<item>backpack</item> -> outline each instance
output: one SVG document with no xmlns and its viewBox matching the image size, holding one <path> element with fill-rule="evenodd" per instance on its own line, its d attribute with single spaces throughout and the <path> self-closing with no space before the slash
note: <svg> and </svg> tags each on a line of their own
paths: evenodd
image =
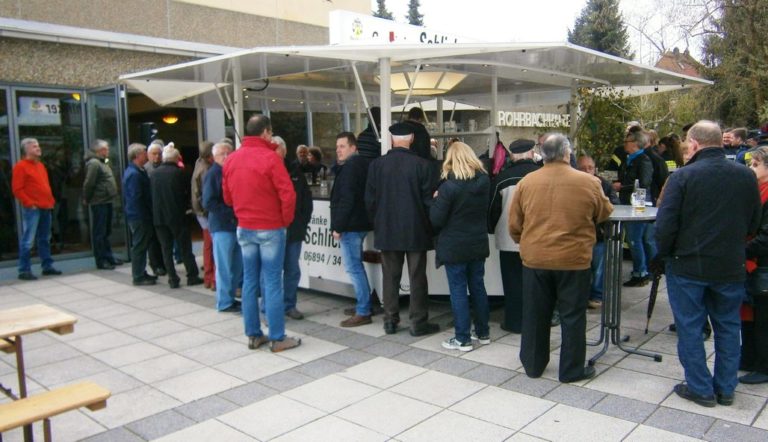
<svg viewBox="0 0 768 442">
<path fill-rule="evenodd" d="M 650 148 L 645 148 L 645 154 L 650 158 L 653 168 L 653 172 L 651 186 L 651 196 L 654 207 L 669 174 L 667 163 L 661 156 Z"/>
</svg>

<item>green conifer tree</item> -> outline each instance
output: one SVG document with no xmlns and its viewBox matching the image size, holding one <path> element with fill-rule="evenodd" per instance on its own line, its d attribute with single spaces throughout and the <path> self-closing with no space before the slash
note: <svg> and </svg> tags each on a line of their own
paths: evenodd
<svg viewBox="0 0 768 442">
<path fill-rule="evenodd" d="M 634 55 L 630 50 L 627 29 L 619 9 L 619 0 L 589 0 L 575 22 L 573 29 L 568 31 L 568 41 L 575 44 L 619 57 L 631 59 Z"/>
<path fill-rule="evenodd" d="M 395 20 L 391 12 L 387 10 L 385 0 L 377 0 L 378 9 L 375 11 L 373 11 L 373 16 L 376 17 L 391 20 Z"/>
</svg>

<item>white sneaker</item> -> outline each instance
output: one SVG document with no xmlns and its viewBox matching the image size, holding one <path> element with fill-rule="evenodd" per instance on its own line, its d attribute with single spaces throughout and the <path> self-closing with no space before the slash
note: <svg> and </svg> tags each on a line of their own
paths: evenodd
<svg viewBox="0 0 768 442">
<path fill-rule="evenodd" d="M 472 346 L 471 342 L 465 343 L 460 342 L 455 338 L 451 338 L 442 342 L 442 347 L 446 349 L 453 350 L 458 350 L 464 352 L 468 352 L 473 350 L 473 346 Z"/>
<path fill-rule="evenodd" d="M 482 345 L 487 345 L 491 343 L 491 341 L 490 336 L 486 336 L 478 337 L 475 332 L 476 331 L 472 331 L 471 334 L 471 340 L 480 342 L 478 343 Z"/>
</svg>

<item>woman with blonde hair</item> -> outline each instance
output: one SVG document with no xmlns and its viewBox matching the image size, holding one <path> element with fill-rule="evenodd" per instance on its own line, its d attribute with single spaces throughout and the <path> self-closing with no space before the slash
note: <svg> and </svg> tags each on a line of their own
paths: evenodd
<svg viewBox="0 0 768 442">
<path fill-rule="evenodd" d="M 467 352 L 473 349 L 472 338 L 477 339 L 480 344 L 490 344 L 488 295 L 484 285 L 484 270 L 485 260 L 489 255 L 487 231 L 487 211 L 490 193 L 490 181 L 486 171 L 470 146 L 458 141 L 451 144 L 447 151 L 441 174 L 443 181 L 436 193 L 430 212 L 430 220 L 437 235 L 436 248 L 436 266 L 445 265 L 455 326 L 455 336 L 442 343 L 443 348 Z M 470 299 L 474 310 L 474 321 L 470 320 Z M 474 322 L 475 333 L 471 335 L 471 322 Z"/>
</svg>

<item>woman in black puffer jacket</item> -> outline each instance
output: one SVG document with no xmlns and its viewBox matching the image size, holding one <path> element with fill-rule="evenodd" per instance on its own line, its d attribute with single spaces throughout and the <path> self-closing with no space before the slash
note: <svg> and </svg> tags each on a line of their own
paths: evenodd
<svg viewBox="0 0 768 442">
<path fill-rule="evenodd" d="M 488 323 L 489 311 L 487 294 L 484 284 L 485 259 L 490 255 L 487 233 L 487 211 L 490 193 L 490 180 L 482 164 L 469 146 L 460 142 L 455 142 L 449 147 L 442 169 L 441 178 L 445 180 L 439 187 L 430 211 L 430 220 L 437 235 L 436 248 L 436 266 L 445 265 L 448 280 L 455 327 L 455 336 L 442 343 L 443 348 L 470 352 L 473 348 L 471 338 L 477 338 L 480 344 L 490 344 Z M 470 316 L 469 299 L 471 299 L 475 315 L 474 319 L 475 335 L 470 335 Z"/>
</svg>

